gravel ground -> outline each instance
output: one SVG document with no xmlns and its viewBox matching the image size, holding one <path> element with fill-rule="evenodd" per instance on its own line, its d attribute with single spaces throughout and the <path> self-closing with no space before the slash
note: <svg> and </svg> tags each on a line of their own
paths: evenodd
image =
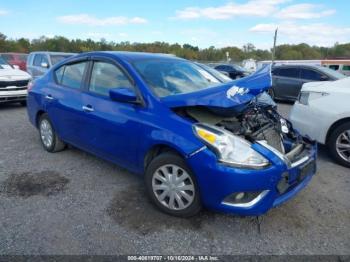
<svg viewBox="0 0 350 262">
<path fill-rule="evenodd" d="M 73 148 L 54 154 L 46 153 L 41 147 L 37 132 L 28 122 L 25 108 L 15 105 L 0 105 L 0 254 L 193 254 L 339 254 L 350 255 L 350 182 L 349 170 L 334 163 L 328 156 L 325 147 L 320 148 L 318 163 L 318 172 L 308 187 L 292 200 L 263 216 L 260 234 L 254 217 L 242 217 L 205 211 L 192 219 L 181 219 L 167 216 L 157 211 L 146 198 L 141 178 L 105 161 Z M 280 111 L 286 115 L 291 107 L 287 104 L 280 104 Z"/>
</svg>

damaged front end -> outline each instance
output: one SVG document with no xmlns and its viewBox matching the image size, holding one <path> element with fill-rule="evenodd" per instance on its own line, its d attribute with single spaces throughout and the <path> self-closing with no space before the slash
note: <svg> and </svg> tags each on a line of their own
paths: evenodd
<svg viewBox="0 0 350 262">
<path fill-rule="evenodd" d="M 234 113 L 231 116 L 224 110 L 213 109 L 208 107 L 198 106 L 179 108 L 175 110 L 178 114 L 189 119 L 194 123 L 195 131 L 205 141 L 207 145 L 211 148 L 222 158 L 219 151 L 213 143 L 214 139 L 222 133 L 231 136 L 247 141 L 247 147 L 243 150 L 247 151 L 251 144 L 257 143 L 267 148 L 284 160 L 288 166 L 293 166 L 307 160 L 308 152 L 314 145 L 314 143 L 300 135 L 293 128 L 290 122 L 279 115 L 275 108 L 269 105 L 262 105 L 253 101 L 238 113 Z M 232 162 L 235 166 L 258 168 L 263 168 L 268 165 L 267 161 L 255 159 L 241 159 L 245 163 L 241 164 Z M 224 146 L 224 142 L 220 141 L 221 146 Z M 242 154 L 245 152 L 235 152 Z M 259 158 L 256 155 L 252 157 Z M 223 161 L 229 164 L 231 162 Z"/>
<path fill-rule="evenodd" d="M 162 100 L 171 110 L 192 124 L 193 132 L 206 146 L 190 155 L 187 160 L 197 175 L 198 183 L 205 193 L 202 197 L 206 206 L 227 212 L 235 212 L 248 215 L 257 215 L 265 213 L 269 209 L 279 205 L 295 195 L 308 184 L 316 170 L 316 144 L 301 135 L 293 129 L 292 124 L 278 113 L 276 106 L 266 92 L 271 86 L 271 79 L 270 68 L 264 68 L 251 76 L 215 87 L 191 93 L 166 97 Z"/>
<path fill-rule="evenodd" d="M 178 114 L 186 118 L 195 123 L 194 128 L 195 134 L 211 148 L 217 153 L 220 161 L 236 166 L 249 167 L 256 169 L 266 167 L 268 161 L 264 161 L 263 157 L 258 154 L 253 152 L 249 155 L 244 153 L 250 150 L 252 144 L 257 143 L 267 148 L 281 158 L 289 167 L 294 163 L 300 163 L 301 159 L 306 159 L 303 152 L 314 146 L 313 143 L 299 135 L 293 128 L 290 122 L 283 118 L 276 110 L 276 105 L 266 92 L 271 86 L 271 66 L 266 66 L 250 76 L 209 89 L 198 92 L 168 97 L 162 100 Z M 242 147 L 242 151 L 235 151 L 234 147 Z"/>
</svg>

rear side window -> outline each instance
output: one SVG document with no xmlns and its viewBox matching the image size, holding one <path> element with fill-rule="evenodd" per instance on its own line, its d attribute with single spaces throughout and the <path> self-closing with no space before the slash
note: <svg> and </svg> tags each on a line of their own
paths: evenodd
<svg viewBox="0 0 350 262">
<path fill-rule="evenodd" d="M 346 71 L 350 71 L 350 65 L 343 65 L 343 66 L 342 70 Z"/>
<path fill-rule="evenodd" d="M 90 83 L 89 90 L 92 92 L 102 95 L 109 96 L 109 90 L 115 88 L 132 88 L 132 85 L 129 80 L 126 76 L 117 66 L 110 63 L 102 62 L 94 62 L 93 68 L 92 70 Z"/>
<path fill-rule="evenodd" d="M 297 68 L 281 68 L 279 69 L 279 73 L 278 75 L 283 77 L 298 78 L 299 78 L 299 69 Z"/>
<path fill-rule="evenodd" d="M 42 55 L 38 54 L 37 53 L 34 57 L 33 65 L 36 66 L 41 66 L 42 59 Z"/>
<path fill-rule="evenodd" d="M 301 69 L 301 78 L 304 79 L 313 80 L 317 81 L 321 80 L 321 76 L 322 76 L 320 73 L 313 70 L 307 69 Z"/>
<path fill-rule="evenodd" d="M 55 75 L 57 83 L 64 86 L 75 89 L 79 89 L 81 86 L 85 69 L 87 62 L 82 62 L 73 64 L 67 65 L 65 65 L 61 67 L 55 71 Z"/>
</svg>

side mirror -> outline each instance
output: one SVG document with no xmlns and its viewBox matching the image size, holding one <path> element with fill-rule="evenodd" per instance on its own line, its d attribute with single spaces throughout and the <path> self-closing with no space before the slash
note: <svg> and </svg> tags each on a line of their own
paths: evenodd
<svg viewBox="0 0 350 262">
<path fill-rule="evenodd" d="M 320 80 L 321 81 L 328 81 L 329 79 L 330 78 L 325 75 L 321 75 Z"/>
<path fill-rule="evenodd" d="M 41 67 L 45 68 L 49 68 L 49 66 L 46 62 L 42 62 L 41 65 Z"/>
<path fill-rule="evenodd" d="M 134 103 L 138 103 L 138 100 L 136 95 L 133 90 L 132 90 L 129 88 L 120 87 L 122 88 L 114 88 L 110 90 L 109 91 L 109 95 L 111 99 L 112 100 L 120 102 Z"/>
<path fill-rule="evenodd" d="M 13 68 L 17 70 L 21 69 L 20 68 L 18 65 L 13 65 Z"/>
</svg>

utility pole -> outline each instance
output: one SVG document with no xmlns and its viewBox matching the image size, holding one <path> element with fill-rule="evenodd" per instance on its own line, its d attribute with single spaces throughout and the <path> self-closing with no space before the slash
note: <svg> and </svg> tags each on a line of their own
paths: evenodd
<svg viewBox="0 0 350 262">
<path fill-rule="evenodd" d="M 275 56 L 276 46 L 276 42 L 277 38 L 278 28 L 276 28 L 274 36 L 274 41 L 272 53 L 272 65 L 274 64 Z"/>
</svg>

